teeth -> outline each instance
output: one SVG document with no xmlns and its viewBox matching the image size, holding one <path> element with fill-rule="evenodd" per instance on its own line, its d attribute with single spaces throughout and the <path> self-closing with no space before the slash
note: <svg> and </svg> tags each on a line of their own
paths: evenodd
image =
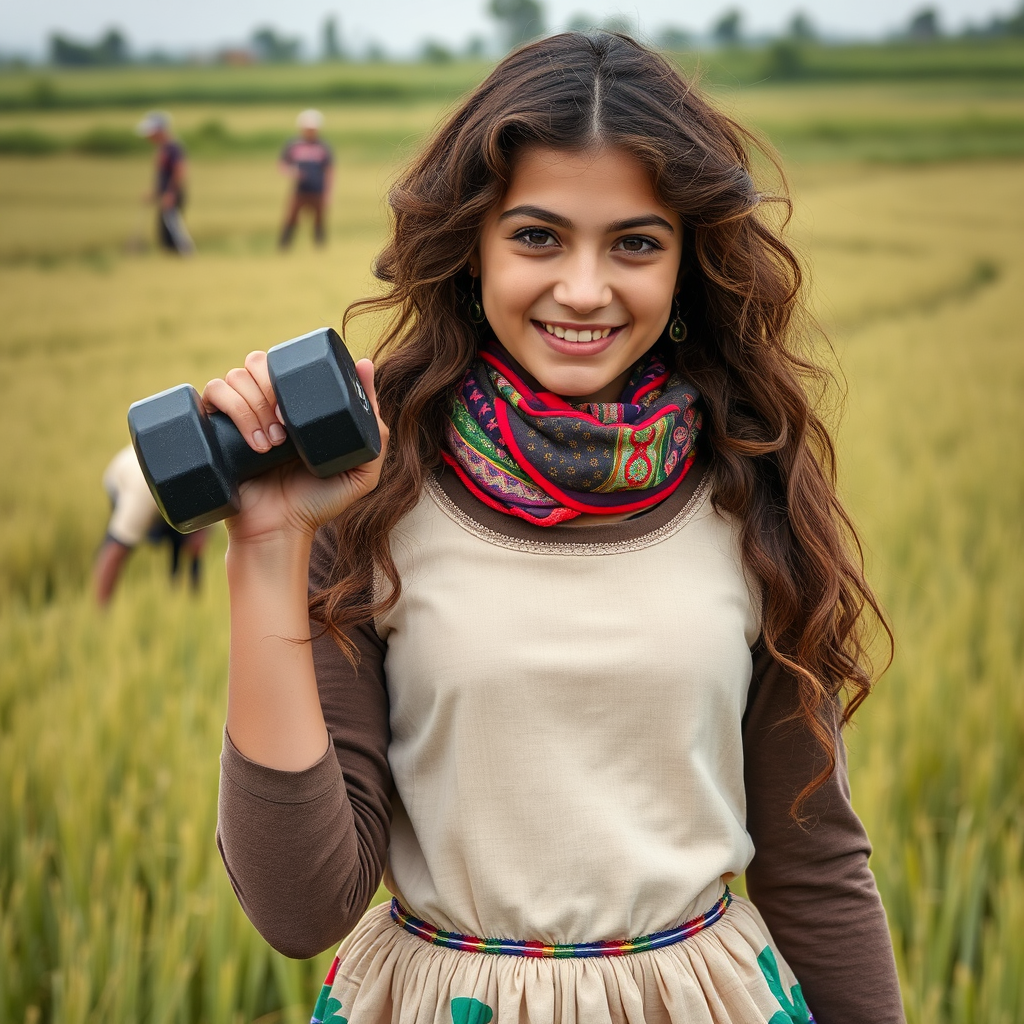
<svg viewBox="0 0 1024 1024">
<path fill-rule="evenodd" d="M 573 342 L 587 342 L 607 338 L 610 334 L 613 328 L 607 328 L 600 330 L 577 330 L 545 323 L 544 327 L 547 332 L 563 339 Z"/>
</svg>

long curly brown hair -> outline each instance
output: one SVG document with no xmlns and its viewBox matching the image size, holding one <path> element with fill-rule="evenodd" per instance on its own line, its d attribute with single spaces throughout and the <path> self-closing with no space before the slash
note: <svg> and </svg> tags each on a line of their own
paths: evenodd
<svg viewBox="0 0 1024 1024">
<path fill-rule="evenodd" d="M 380 485 L 337 519 L 333 585 L 311 597 L 311 614 L 351 654 L 346 632 L 394 606 L 402 587 L 388 546 L 391 529 L 418 501 L 424 476 L 440 463 L 444 425 L 454 391 L 474 357 L 480 336 L 465 314 L 470 285 L 467 267 L 486 215 L 509 187 L 516 150 L 531 145 L 574 151 L 603 146 L 622 147 L 646 165 L 661 203 L 677 212 L 685 228 L 679 299 L 689 331 L 678 351 L 679 369 L 699 387 L 704 407 L 703 444 L 711 448 L 715 506 L 740 521 L 744 562 L 762 589 L 762 643 L 796 680 L 801 717 L 826 753 L 823 770 L 798 797 L 793 812 L 830 775 L 836 764 L 834 721 L 839 708 L 846 722 L 871 690 L 867 626 L 886 622 L 864 577 L 860 544 L 835 491 L 835 448 L 808 396 L 830 381 L 829 375 L 797 351 L 809 322 L 799 298 L 802 276 L 798 260 L 780 235 L 791 210 L 783 183 L 772 195 L 760 194 L 751 175 L 751 153 L 760 152 L 774 165 L 769 147 L 711 105 L 661 56 L 624 35 L 565 33 L 536 42 L 509 55 L 443 125 L 389 193 L 394 229 L 374 268 L 388 287 L 382 296 L 354 303 L 344 319 L 370 311 L 388 315 L 388 325 L 374 355 L 380 408 L 392 434 Z M 374 564 L 391 584 L 382 602 L 373 595 Z"/>
</svg>

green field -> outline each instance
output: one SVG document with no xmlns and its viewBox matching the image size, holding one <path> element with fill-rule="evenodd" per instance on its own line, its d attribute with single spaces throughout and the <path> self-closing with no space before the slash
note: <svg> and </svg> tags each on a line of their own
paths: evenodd
<svg viewBox="0 0 1024 1024">
<path fill-rule="evenodd" d="M 291 64 L 232 67 L 222 65 L 154 66 L 78 69 L 0 69 L 0 110 L 80 109 L 192 102 L 263 103 L 273 101 L 294 103 L 327 102 L 394 104 L 422 100 L 444 103 L 472 87 L 490 66 L 481 60 L 460 60 L 436 64 L 386 63 L 351 63 Z M 688 75 L 698 72 L 714 86 L 746 85 L 793 80 L 823 82 L 906 81 L 1017 82 L 1024 80 L 1024 39 L 1010 36 L 1001 38 L 936 40 L 925 46 L 912 41 L 829 45 L 811 42 L 740 46 L 731 49 L 691 50 L 670 55 Z"/>
<path fill-rule="evenodd" d="M 108 512 L 99 479 L 106 461 L 126 440 L 124 413 L 130 401 L 184 379 L 200 385 L 257 348 L 340 319 L 345 304 L 373 287 L 369 267 L 385 233 L 383 194 L 400 161 L 465 83 L 466 67 L 408 70 L 417 95 L 324 104 L 340 158 L 330 248 L 316 253 L 304 234 L 294 253 L 281 257 L 272 243 L 285 192 L 272 155 L 296 110 L 281 99 L 195 102 L 173 106 L 185 134 L 217 121 L 230 141 L 195 147 L 189 218 L 201 252 L 191 262 L 173 262 L 131 243 L 151 228 L 137 201 L 150 176 L 145 155 L 89 155 L 73 143 L 99 126 L 125 133 L 139 114 L 130 103 L 28 107 L 0 101 L 0 136 L 21 131 L 60 141 L 49 156 L 0 155 L 0 429 L 8 439 L 0 463 L 0 1022 L 235 1024 L 306 1021 L 330 955 L 294 963 L 268 951 L 235 904 L 212 841 L 226 676 L 227 615 L 219 533 L 200 597 L 167 587 L 162 553 L 140 552 L 108 613 L 93 608 L 86 581 Z M 840 428 L 843 491 L 864 535 L 871 575 L 894 619 L 897 657 L 849 735 L 854 799 L 875 840 L 873 865 L 887 906 L 911 1024 L 1013 1024 L 1024 1019 L 1024 600 L 1024 327 L 1024 150 L 1015 148 L 1024 120 L 1024 85 L 992 77 L 964 82 L 860 82 L 714 87 L 720 103 L 773 138 L 787 158 L 797 202 L 792 238 L 810 265 L 814 300 L 849 388 Z M 114 87 L 100 74 L 84 81 L 99 97 Z M 367 345 L 374 325 L 364 324 L 353 347 Z"/>
</svg>

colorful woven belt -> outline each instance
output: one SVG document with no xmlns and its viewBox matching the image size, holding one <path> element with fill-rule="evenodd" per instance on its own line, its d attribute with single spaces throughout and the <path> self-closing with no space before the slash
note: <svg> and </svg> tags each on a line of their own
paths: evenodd
<svg viewBox="0 0 1024 1024">
<path fill-rule="evenodd" d="M 442 930 L 409 914 L 395 897 L 391 902 L 391 917 L 401 928 L 429 943 L 451 949 L 495 955 L 546 958 L 576 958 L 622 956 L 659 949 L 681 941 L 712 925 L 722 917 L 732 900 L 732 892 L 726 887 L 724 894 L 707 912 L 677 927 L 628 940 L 570 944 L 546 944 L 541 942 L 482 938 Z"/>
</svg>

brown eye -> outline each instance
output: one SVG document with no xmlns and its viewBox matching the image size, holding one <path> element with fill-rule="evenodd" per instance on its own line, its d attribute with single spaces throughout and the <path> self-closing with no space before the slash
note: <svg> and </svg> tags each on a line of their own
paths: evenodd
<svg viewBox="0 0 1024 1024">
<path fill-rule="evenodd" d="M 632 254 L 645 254 L 652 253 L 661 248 L 659 244 L 653 240 L 642 236 L 629 236 L 622 239 L 617 243 L 617 247 L 622 251 Z"/>
<path fill-rule="evenodd" d="M 539 228 L 523 228 L 512 236 L 517 240 L 524 243 L 531 248 L 550 248 L 557 245 L 557 240 L 550 230 Z"/>
</svg>

